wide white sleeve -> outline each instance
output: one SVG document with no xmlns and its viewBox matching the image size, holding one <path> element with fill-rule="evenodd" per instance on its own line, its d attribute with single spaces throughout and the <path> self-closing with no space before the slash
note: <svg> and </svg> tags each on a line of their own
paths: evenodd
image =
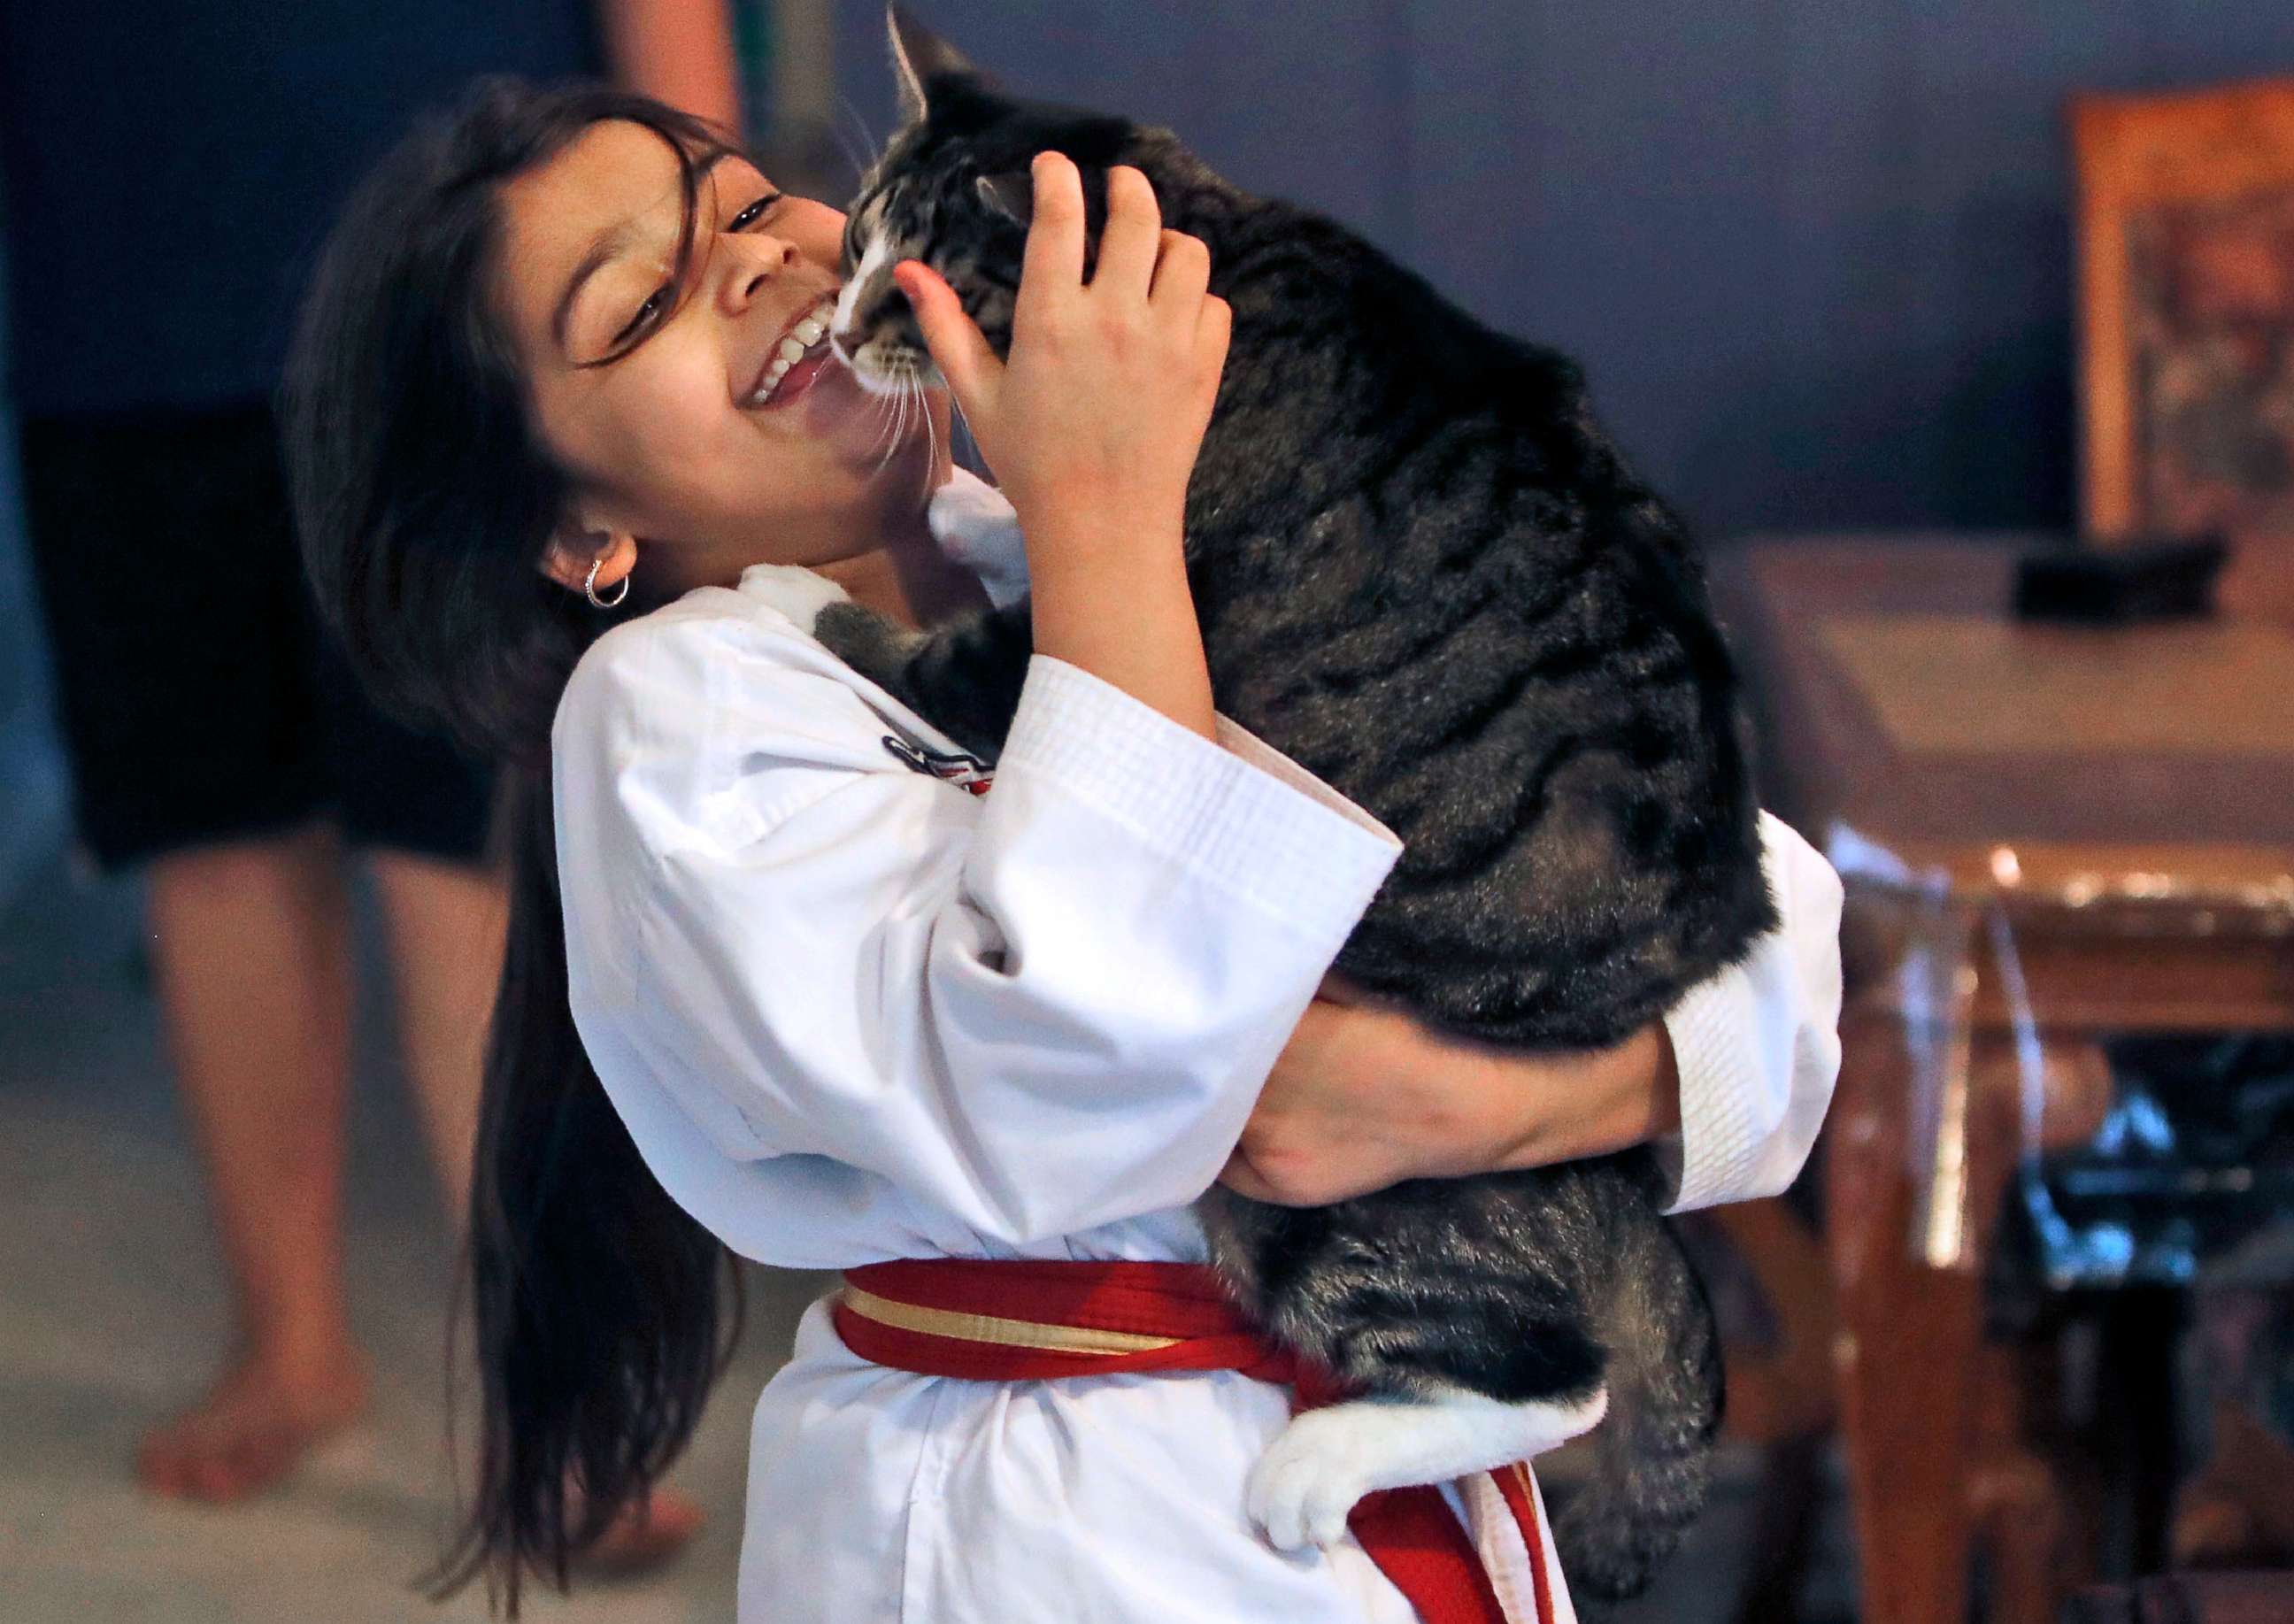
<svg viewBox="0 0 2294 1624">
<path fill-rule="evenodd" d="M 1301 769 L 1230 724 L 1215 744 L 1071 664 L 1035 655 L 989 794 L 910 771 L 883 747 L 886 727 L 853 689 L 830 673 L 792 667 L 759 629 L 730 618 L 622 633 L 611 658 L 578 669 L 557 721 L 557 814 L 578 1024 L 611 1031 L 730 1157 L 816 1155 L 869 1172 L 995 1239 L 1017 1246 L 1187 1203 L 1210 1186 L 1316 985 L 1399 854 L 1393 834 Z"/>
<path fill-rule="evenodd" d="M 1664 1018 L 1679 1067 L 1681 1128 L 1655 1147 L 1678 1178 L 1671 1211 L 1680 1212 L 1779 1193 L 1792 1182 L 1808 1157 L 1830 1101 L 1840 1063 L 1841 965 L 1839 938 L 1842 883 L 1827 861 L 1786 824 L 1764 812 L 1761 816 L 1764 866 L 1781 921 L 1776 930 L 1761 939 L 1748 958 L 1692 988 Z"/>
</svg>

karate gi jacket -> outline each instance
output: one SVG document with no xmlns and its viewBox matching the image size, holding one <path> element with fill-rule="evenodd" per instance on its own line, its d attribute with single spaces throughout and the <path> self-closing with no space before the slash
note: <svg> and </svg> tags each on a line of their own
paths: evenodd
<svg viewBox="0 0 2294 1624">
<path fill-rule="evenodd" d="M 956 744 L 803 630 L 830 585 L 808 570 L 759 565 L 735 588 L 705 587 L 604 634 L 573 672 L 553 726 L 555 805 L 572 1007 L 587 1053 L 645 1159 L 671 1197 L 739 1254 L 769 1264 L 824 1270 L 919 1255 L 1202 1261 L 1204 1241 L 1188 1206 L 1222 1170 L 1274 1060 L 1400 849 L 1377 820 L 1228 720 L 1208 740 L 1077 667 L 1037 654 L 987 792 Z M 756 1407 L 738 1602 L 742 1624 L 1410 1624 L 1411 1611 L 1356 1546 L 1296 1557 L 1273 1552 L 1243 1515 L 1244 1477 L 1288 1415 L 1285 1392 L 1229 1372 L 993 1384 L 922 1376 L 868 1365 L 847 1352 L 817 1304 Z M 1678 1173 L 1674 1211 L 1780 1191 L 1807 1157 L 1837 1072 L 1839 882 L 1824 859 L 1783 824 L 1762 818 L 1767 871 L 1784 922 L 1745 962 L 1691 991 L 1666 1018 L 1680 1074 L 1681 1132 L 1660 1149 Z M 1009 508 L 979 482 L 959 475 L 932 508 L 944 543 L 1009 595 Z"/>
</svg>

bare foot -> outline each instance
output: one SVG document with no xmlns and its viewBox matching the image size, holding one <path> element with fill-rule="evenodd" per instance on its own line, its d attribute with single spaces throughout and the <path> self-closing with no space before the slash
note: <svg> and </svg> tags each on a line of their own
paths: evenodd
<svg viewBox="0 0 2294 1624">
<path fill-rule="evenodd" d="M 315 1444 L 350 1424 L 365 1407 L 369 1383 L 362 1363 L 349 1348 L 329 1356 L 293 1361 L 248 1358 L 231 1367 L 198 1404 L 147 1432 L 137 1450 L 137 1474 L 147 1489 L 166 1497 L 218 1502 L 240 1500 L 274 1483 L 289 1473 Z"/>
<path fill-rule="evenodd" d="M 575 1559 L 580 1570 L 593 1576 L 619 1578 L 637 1575 L 662 1565 L 682 1551 L 700 1530 L 705 1516 L 690 1497 L 671 1487 L 656 1488 L 647 1503 L 625 1509 L 598 1541 Z"/>
</svg>

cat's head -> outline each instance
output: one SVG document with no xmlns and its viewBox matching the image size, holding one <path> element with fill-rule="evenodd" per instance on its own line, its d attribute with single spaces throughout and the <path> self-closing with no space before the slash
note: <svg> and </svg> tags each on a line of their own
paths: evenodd
<svg viewBox="0 0 2294 1624">
<path fill-rule="evenodd" d="M 1086 266 L 1093 263 L 1105 207 L 1105 171 L 1116 163 L 1138 166 L 1164 195 L 1167 183 L 1200 168 L 1168 133 L 1107 116 L 1018 100 L 1002 93 L 952 46 L 918 24 L 896 4 L 888 13 L 902 122 L 850 207 L 844 240 L 843 288 L 831 329 L 834 347 L 866 388 L 883 394 L 940 383 L 912 311 L 890 273 L 905 258 L 921 259 L 946 278 L 997 353 L 1006 354 L 1031 206 L 1030 161 L 1039 150 L 1060 150 L 1082 171 L 1086 203 Z"/>
</svg>

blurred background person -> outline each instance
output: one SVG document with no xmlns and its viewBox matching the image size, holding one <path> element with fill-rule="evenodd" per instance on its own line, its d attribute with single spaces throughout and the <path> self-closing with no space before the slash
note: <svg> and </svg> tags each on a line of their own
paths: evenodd
<svg viewBox="0 0 2294 1624">
<path fill-rule="evenodd" d="M 155 6 L 123 0 L 0 4 L 0 155 L 4 155 L 10 348 L 25 502 L 84 861 L 106 873 L 142 872 L 150 962 L 169 1056 L 234 1295 L 235 1344 L 203 1394 L 142 1435 L 136 1471 L 158 1494 L 229 1502 L 264 1490 L 364 1409 L 370 1378 L 346 1312 L 341 1232 L 342 1166 L 353 1003 L 350 864 L 363 860 L 384 919 L 402 1061 L 452 1223 L 467 1207 L 482 1045 L 498 972 L 506 903 L 490 853 L 491 767 L 378 713 L 317 629 L 289 529 L 269 403 L 305 261 L 347 189 L 418 112 L 486 71 L 547 77 L 601 72 L 732 127 L 740 118 L 730 21 L 720 0 L 530 0 L 480 5 L 420 0 L 378 8 L 342 0 L 228 0 Z M 681 1545 L 698 1519 L 690 1503 L 669 1495 L 624 1529 L 606 1557 L 639 1561 Z"/>
</svg>

